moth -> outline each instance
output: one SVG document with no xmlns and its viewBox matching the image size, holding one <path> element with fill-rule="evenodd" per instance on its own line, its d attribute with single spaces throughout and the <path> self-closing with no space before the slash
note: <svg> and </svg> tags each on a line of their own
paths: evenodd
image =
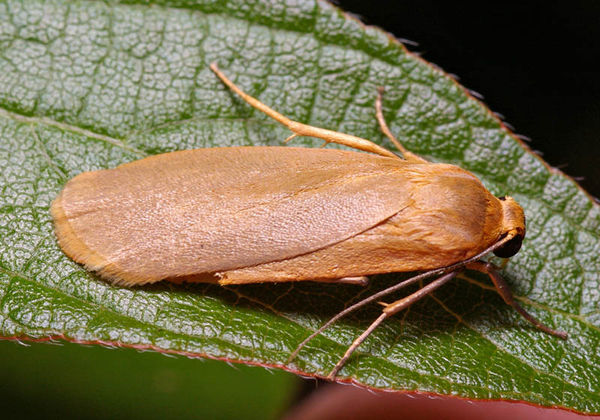
<svg viewBox="0 0 600 420">
<path fill-rule="evenodd" d="M 424 272 L 348 307 L 312 334 L 290 355 L 292 360 L 307 342 L 347 313 L 418 281 L 438 277 L 413 294 L 388 304 L 368 329 L 355 340 L 327 377 L 333 379 L 352 353 L 380 323 L 445 284 L 465 269 L 477 270 L 489 275 L 503 299 L 537 328 L 564 339 L 567 333 L 549 328 L 528 314 L 515 300 L 509 288 L 492 264 L 479 260 L 490 252 L 506 258 L 518 252 L 526 232 L 524 211 L 512 197 L 495 198 L 475 175 L 455 165 L 430 162 L 404 148 L 389 130 L 382 113 L 382 88 L 376 97 L 376 117 L 383 132 L 401 153 L 402 157 L 366 139 L 293 121 L 242 91 L 213 64 L 209 67 L 229 88 L 249 104 L 289 128 L 292 133 L 286 142 L 297 136 L 311 136 L 359 150 L 353 151 L 316 148 L 270 147 L 230 147 L 179 151 L 148 157 L 110 169 L 82 173 L 69 180 L 51 206 L 58 243 L 67 256 L 115 284 L 128 286 L 148 284 L 163 280 L 214 282 L 224 285 L 267 282 L 312 281 L 362 284 L 369 275 L 393 272 Z"/>
</svg>

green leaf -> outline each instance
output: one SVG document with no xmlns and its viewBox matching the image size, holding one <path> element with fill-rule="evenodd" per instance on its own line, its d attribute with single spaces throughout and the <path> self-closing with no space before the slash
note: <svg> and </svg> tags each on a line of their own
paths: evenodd
<svg viewBox="0 0 600 420">
<path fill-rule="evenodd" d="M 292 364 L 285 364 L 291 350 L 318 326 L 350 302 L 398 281 L 399 275 L 375 276 L 368 290 L 350 286 L 308 284 L 251 285 L 240 287 L 160 284 L 130 289 L 111 286 L 66 258 L 54 239 L 49 205 L 68 179 L 83 171 L 107 168 L 152 154 L 188 148 L 234 145 L 279 145 L 288 132 L 238 100 L 215 78 L 206 65 L 214 60 L 239 85 L 279 111 L 302 122 L 359 135 L 390 147 L 375 124 L 373 102 L 377 85 L 386 86 L 385 113 L 393 132 L 413 151 L 436 160 L 455 163 L 477 174 L 494 194 L 512 194 L 525 208 L 529 230 L 522 251 L 507 264 L 503 272 L 522 304 L 542 321 L 571 334 L 566 343 L 533 329 L 499 298 L 488 279 L 469 273 L 377 328 L 339 375 L 364 386 L 394 390 L 419 390 L 473 398 L 521 400 L 589 412 L 600 412 L 600 293 L 600 208 L 575 183 L 531 153 L 482 105 L 446 74 L 413 55 L 382 31 L 364 26 L 326 3 L 306 1 L 200 1 L 126 2 L 64 1 L 38 2 L 26 0 L 0 2 L 0 336 L 24 339 L 62 338 L 74 342 L 101 343 L 283 368 L 308 375 L 324 376 L 354 339 L 378 314 L 377 304 L 346 318 L 312 341 Z M 321 144 L 304 138 L 305 145 Z"/>
</svg>

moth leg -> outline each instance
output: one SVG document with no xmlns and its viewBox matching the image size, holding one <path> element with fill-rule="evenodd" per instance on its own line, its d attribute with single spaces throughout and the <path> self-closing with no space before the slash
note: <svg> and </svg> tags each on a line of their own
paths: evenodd
<svg viewBox="0 0 600 420">
<path fill-rule="evenodd" d="M 395 314 L 411 305 L 422 298 L 426 296 L 449 281 L 457 275 L 456 271 L 445 274 L 442 276 L 410 295 L 387 305 L 380 316 L 358 337 L 354 341 L 326 378 L 332 381 L 339 371 L 350 357 L 355 350 L 385 319 Z"/>
<path fill-rule="evenodd" d="M 321 128 L 308 125 L 292 120 L 279 113 L 253 97 L 247 94 L 240 89 L 219 70 L 216 63 L 211 63 L 210 68 L 222 81 L 225 84 L 251 106 L 284 125 L 294 133 L 285 141 L 288 141 L 297 136 L 308 136 L 322 139 L 329 143 L 336 143 L 360 150 L 381 155 L 388 157 L 400 158 L 390 151 L 368 140 L 351 135 Z"/>
<path fill-rule="evenodd" d="M 489 276 L 494 284 L 498 292 L 505 302 L 512 307 L 524 318 L 537 328 L 547 333 L 566 340 L 568 336 L 566 332 L 552 329 L 542 323 L 526 311 L 514 298 L 509 286 L 503 278 L 498 274 L 496 267 L 492 264 L 479 261 L 468 263 L 467 268 L 481 272 Z"/>
<path fill-rule="evenodd" d="M 261 273 L 257 275 L 251 272 L 244 276 L 240 276 L 238 275 L 232 278 L 229 276 L 229 272 L 226 271 L 213 276 L 218 279 L 217 282 L 222 286 L 233 284 L 273 283 L 290 283 L 300 281 L 296 279 L 277 279 Z M 356 277 L 345 277 L 329 279 L 302 279 L 302 281 L 312 281 L 320 283 L 351 284 L 358 286 L 367 286 L 369 283 L 369 278 L 365 276 L 358 276 Z M 208 280 L 199 280 L 205 282 Z"/>
<path fill-rule="evenodd" d="M 325 331 L 330 326 L 346 315 L 370 303 L 377 301 L 381 298 L 417 282 L 442 273 L 449 268 L 428 271 L 414 276 L 399 283 L 378 292 L 346 308 L 338 313 L 330 319 L 317 330 L 312 333 L 298 345 L 294 351 L 292 352 L 287 361 L 289 363 L 296 358 L 296 357 L 305 345 L 318 335 Z M 461 270 L 458 267 L 456 269 Z"/>
<path fill-rule="evenodd" d="M 381 130 L 402 154 L 405 160 L 413 162 L 418 163 L 427 163 L 428 161 L 409 151 L 402 145 L 392 133 L 387 124 L 384 117 L 382 109 L 382 101 L 384 89 L 383 87 L 378 87 L 378 94 L 375 103 L 376 113 L 376 117 L 379 124 Z"/>
<path fill-rule="evenodd" d="M 359 276 L 355 277 L 346 277 L 335 279 L 329 279 L 315 280 L 324 283 L 330 283 L 349 284 L 363 286 L 367 286 L 369 283 L 369 278 L 365 276 Z"/>
</svg>

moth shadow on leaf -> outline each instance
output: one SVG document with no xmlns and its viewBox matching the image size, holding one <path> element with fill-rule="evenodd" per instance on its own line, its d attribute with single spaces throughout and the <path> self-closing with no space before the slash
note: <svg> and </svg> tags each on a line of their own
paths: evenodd
<svg viewBox="0 0 600 420">
<path fill-rule="evenodd" d="M 254 284 L 223 286 L 201 283 L 188 283 L 178 284 L 164 282 L 138 287 L 148 293 L 173 293 L 198 299 L 212 299 L 218 301 L 233 312 L 240 311 L 264 314 L 270 316 L 277 316 L 302 325 L 312 322 L 323 323 L 347 307 L 359 301 L 408 278 L 410 275 L 393 273 L 382 275 L 372 276 L 367 286 L 310 282 L 310 281 Z M 455 278 L 443 287 L 386 321 L 388 327 L 400 330 L 399 332 L 419 331 L 423 333 L 453 333 L 460 328 L 485 329 L 509 327 L 514 324 L 514 318 L 506 315 L 512 311 L 494 290 L 483 288 L 477 284 L 461 278 Z M 337 324 L 350 325 L 358 330 L 366 327 L 380 314 L 383 307 L 376 303 L 371 303 L 341 319 Z M 407 296 L 429 282 L 423 282 L 406 288 L 387 297 L 384 302 L 390 303 Z"/>
</svg>

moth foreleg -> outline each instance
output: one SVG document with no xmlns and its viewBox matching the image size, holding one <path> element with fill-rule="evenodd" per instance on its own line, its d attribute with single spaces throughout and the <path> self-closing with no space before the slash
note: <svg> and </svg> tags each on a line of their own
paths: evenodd
<svg viewBox="0 0 600 420">
<path fill-rule="evenodd" d="M 479 261 L 468 263 L 467 268 L 481 272 L 488 275 L 491 279 L 500 295 L 507 304 L 511 306 L 524 318 L 537 328 L 545 332 L 560 338 L 563 339 L 567 339 L 568 335 L 565 331 L 555 330 L 545 325 L 530 314 L 515 300 L 509 286 L 497 271 L 496 267 L 492 264 Z"/>
</svg>

